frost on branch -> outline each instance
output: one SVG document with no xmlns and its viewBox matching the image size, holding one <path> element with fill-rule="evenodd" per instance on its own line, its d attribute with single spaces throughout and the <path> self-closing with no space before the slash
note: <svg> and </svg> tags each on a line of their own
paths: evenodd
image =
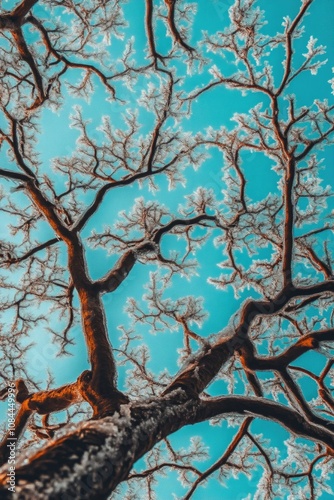
<svg viewBox="0 0 334 500">
<path fill-rule="evenodd" d="M 21 0 L 0 12 L 0 80 L 1 210 L 0 281 L 2 291 L 0 322 L 0 400 L 7 401 L 11 381 L 16 382 L 16 436 L 22 448 L 33 451 L 17 462 L 18 493 L 26 496 L 98 498 L 153 499 L 166 480 L 171 497 L 176 489 L 187 500 L 207 485 L 209 497 L 212 477 L 233 496 L 234 487 L 246 484 L 245 499 L 318 498 L 323 490 L 331 494 L 330 482 L 333 459 L 333 257 L 331 252 L 334 223 L 329 149 L 334 135 L 334 108 L 328 94 L 328 34 L 305 17 L 309 13 L 329 23 L 316 0 L 275 4 L 275 16 L 268 1 L 230 0 L 224 11 L 212 2 L 161 1 L 127 2 L 117 0 L 74 2 Z M 200 423 L 191 440 L 182 427 Z M 6 435 L 0 446 L 0 458 L 6 463 Z M 6 494 L 4 468 L 1 495 Z"/>
</svg>

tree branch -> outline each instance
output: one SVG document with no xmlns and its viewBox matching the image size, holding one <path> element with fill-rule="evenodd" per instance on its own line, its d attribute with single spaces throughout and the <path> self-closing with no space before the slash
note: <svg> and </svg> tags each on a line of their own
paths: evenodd
<svg viewBox="0 0 334 500">
<path fill-rule="evenodd" d="M 11 15 L 15 18 L 19 18 L 21 21 L 24 17 L 32 8 L 38 1 L 39 0 L 23 0 L 16 8 L 15 7 L 11 13 Z"/>
<path fill-rule="evenodd" d="M 327 281 L 309 287 L 299 288 L 289 287 L 280 292 L 272 301 L 256 301 L 250 300 L 243 306 L 240 312 L 240 319 L 238 324 L 234 329 L 234 333 L 231 337 L 217 340 L 212 346 L 206 346 L 204 350 L 200 351 L 181 369 L 172 382 L 165 390 L 162 394 L 167 394 L 176 388 L 180 387 L 194 397 L 199 395 L 218 373 L 221 368 L 236 351 L 241 351 L 244 344 L 248 345 L 249 341 L 248 336 L 249 329 L 254 319 L 258 316 L 270 316 L 278 312 L 287 305 L 293 299 L 302 296 L 306 296 L 329 291 L 334 292 L 334 281 Z M 332 337 L 332 331 L 328 331 L 322 336 L 325 338 Z M 298 353 L 302 349 L 298 345 Z M 253 369 L 252 363 L 249 368 Z"/>
<path fill-rule="evenodd" d="M 249 415 L 249 414 L 273 421 L 278 423 L 294 434 L 316 442 L 320 442 L 329 447 L 334 454 L 334 433 L 331 431 L 307 421 L 300 413 L 281 404 L 262 398 L 253 398 L 239 395 L 237 396 L 229 396 L 207 400 L 202 400 L 199 407 L 196 420 L 197 422 L 229 413 L 235 413 L 243 415 Z"/>
<path fill-rule="evenodd" d="M 186 43 L 181 36 L 177 27 L 175 23 L 175 11 L 176 1 L 178 0 L 165 0 L 166 6 L 167 4 L 168 14 L 168 18 L 167 16 L 168 24 L 169 28 L 175 43 L 177 43 L 187 51 L 191 53 L 195 50 L 195 49 Z"/>
<path fill-rule="evenodd" d="M 193 494 L 199 485 L 204 481 L 212 474 L 219 469 L 224 466 L 239 444 L 246 434 L 253 419 L 252 417 L 247 417 L 242 424 L 223 455 L 213 465 L 200 475 L 193 484 L 191 488 L 182 500 L 190 500 Z"/>
<path fill-rule="evenodd" d="M 310 350 L 319 348 L 321 342 L 334 342 L 334 329 L 329 329 L 310 333 L 304 336 L 282 353 L 276 356 L 268 357 L 259 357 L 254 354 L 254 344 L 248 339 L 246 339 L 240 349 L 241 356 L 245 360 L 246 366 L 252 370 L 277 370 L 279 371 L 286 368 L 291 363 Z"/>
<path fill-rule="evenodd" d="M 8 458 L 10 451 L 8 444 L 10 439 L 19 439 L 25 428 L 26 424 L 30 417 L 34 412 L 43 415 L 63 410 L 73 404 L 82 400 L 82 396 L 79 388 L 81 385 L 79 379 L 74 383 L 65 385 L 57 389 L 37 392 L 29 395 L 28 391 L 24 383 L 21 379 L 16 382 L 17 392 L 16 399 L 21 405 L 15 419 L 15 428 L 7 433 L 0 444 L 0 464 L 2 465 Z M 15 435 L 13 437 L 13 431 Z"/>
<path fill-rule="evenodd" d="M 11 258 L 4 262 L 10 265 L 13 264 L 19 263 L 27 259 L 33 255 L 44 249 L 54 245 L 59 242 L 59 238 L 54 238 L 47 241 L 46 242 L 35 247 L 19 257 L 15 257 Z"/>
<path fill-rule="evenodd" d="M 306 0 L 302 5 L 296 17 L 295 17 L 286 33 L 286 51 L 285 70 L 282 81 L 278 89 L 275 94 L 277 97 L 281 94 L 285 87 L 290 75 L 291 71 L 291 66 L 293 53 L 292 44 L 292 36 L 301 20 L 305 14 L 307 10 L 313 1 L 314 0 Z"/>
</svg>

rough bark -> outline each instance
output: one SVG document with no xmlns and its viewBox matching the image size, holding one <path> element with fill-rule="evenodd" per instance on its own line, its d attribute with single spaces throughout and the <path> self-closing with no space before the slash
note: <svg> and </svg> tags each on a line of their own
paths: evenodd
<svg viewBox="0 0 334 500">
<path fill-rule="evenodd" d="M 295 434 L 324 444 L 334 452 L 334 432 L 306 421 L 299 413 L 280 404 L 261 398 L 234 396 L 205 400 L 192 399 L 183 391 L 178 389 L 162 398 L 156 398 L 143 403 L 139 403 L 122 406 L 119 413 L 98 421 L 93 420 L 81 425 L 78 430 L 58 439 L 31 457 L 27 462 L 19 465 L 16 471 L 18 496 L 27 500 L 34 499 L 59 499 L 79 498 L 83 500 L 91 498 L 106 499 L 119 483 L 125 479 L 135 462 L 162 439 L 186 425 L 197 423 L 219 415 L 232 414 L 250 415 L 268 419 L 279 423 Z M 0 475 L 2 498 L 10 498 L 11 494 L 5 491 L 6 474 Z"/>
</svg>

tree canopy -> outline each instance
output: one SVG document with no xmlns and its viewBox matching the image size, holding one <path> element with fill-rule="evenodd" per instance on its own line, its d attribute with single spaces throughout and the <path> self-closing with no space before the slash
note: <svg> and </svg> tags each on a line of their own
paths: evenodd
<svg viewBox="0 0 334 500">
<path fill-rule="evenodd" d="M 329 28 L 334 17 L 329 0 L 282 1 L 278 5 L 264 0 L 134 1 L 11 0 L 0 3 L 0 141 L 1 211 L 0 272 L 0 392 L 4 432 L 0 448 L 0 490 L 3 499 L 12 496 L 9 484 L 10 443 L 15 439 L 15 491 L 19 498 L 82 499 L 195 498 L 226 496 L 245 499 L 330 498 L 334 450 L 333 348 L 334 332 L 332 306 L 334 292 L 332 150 L 334 123 L 332 60 L 324 45 L 334 41 Z M 8 427 L 8 410 L 13 392 L 15 386 L 16 425 Z"/>
</svg>

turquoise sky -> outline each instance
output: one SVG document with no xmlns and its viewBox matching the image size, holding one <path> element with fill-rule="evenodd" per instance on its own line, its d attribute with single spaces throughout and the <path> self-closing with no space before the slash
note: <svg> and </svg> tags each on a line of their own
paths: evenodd
<svg viewBox="0 0 334 500">
<path fill-rule="evenodd" d="M 114 127 L 123 127 L 122 115 L 127 109 L 138 110 L 142 123 L 143 133 L 151 128 L 152 120 L 150 114 L 138 106 L 138 97 L 148 80 L 144 79 L 136 86 L 134 93 L 117 84 L 120 97 L 126 99 L 126 104 L 107 101 L 105 92 L 98 83 L 89 103 L 65 94 L 63 106 L 56 113 L 48 109 L 42 111 L 41 132 L 38 138 L 38 150 L 45 169 L 61 190 L 62 180 L 52 173 L 50 167 L 55 158 L 71 155 L 76 146 L 78 130 L 69 127 L 69 117 L 74 105 L 80 105 L 85 116 L 90 118 L 89 128 L 93 137 L 99 137 L 98 129 L 102 115 L 109 115 Z M 185 197 L 201 186 L 213 189 L 218 199 L 222 197 L 223 182 L 221 176 L 223 161 L 222 154 L 212 148 L 210 156 L 196 173 L 190 168 L 186 170 L 187 184 L 169 192 L 165 178 L 158 181 L 160 190 L 155 193 L 150 193 L 145 184 L 142 188 L 136 184 L 130 187 L 110 191 L 97 214 L 92 218 L 83 231 L 83 239 L 88 238 L 93 230 L 102 232 L 104 225 L 113 225 L 121 210 L 128 211 L 138 197 L 160 201 L 174 211 Z M 222 247 L 215 247 L 211 236 L 208 241 L 197 253 L 199 264 L 198 274 L 189 280 L 177 275 L 165 296 L 174 299 L 191 294 L 203 296 L 208 317 L 199 333 L 204 337 L 217 333 L 225 328 L 244 300 L 257 294 L 251 290 L 244 290 L 237 299 L 230 286 L 221 292 L 206 281 L 208 277 L 218 277 L 222 271 L 217 264 L 223 260 Z M 317 76 L 305 74 L 294 83 L 291 90 L 296 94 L 298 105 L 310 107 L 315 99 L 330 98 L 330 86 L 328 82 L 333 76 L 334 56 L 334 17 L 333 0 L 315 0 L 308 16 L 304 19 L 305 33 L 296 43 L 297 58 L 302 58 L 310 34 L 319 39 L 319 43 L 327 46 L 328 63 L 321 67 Z M 237 90 L 229 90 L 220 86 L 199 97 L 193 105 L 191 117 L 180 124 L 184 130 L 193 133 L 202 132 L 208 127 L 218 128 L 224 125 L 229 128 L 233 127 L 232 117 L 235 112 L 246 112 L 264 98 L 258 94 L 243 95 Z M 41 342 L 41 332 L 32 334 L 38 349 L 32 351 L 30 359 L 32 376 L 42 380 L 48 365 L 52 367 L 57 385 L 72 381 L 88 366 L 80 324 L 71 331 L 76 345 L 70 348 L 72 357 L 58 358 L 56 349 L 49 340 Z M 120 347 L 116 329 L 121 325 L 129 328 L 130 322 L 125 308 L 127 297 L 133 297 L 141 301 L 151 271 L 156 271 L 156 266 L 137 263 L 126 281 L 112 294 L 104 296 L 108 326 L 114 347 Z M 151 353 L 149 368 L 156 373 L 166 370 L 174 375 L 179 369 L 176 352 L 184 344 L 181 330 L 150 335 L 148 325 L 138 325 L 136 330 L 148 345 Z M 219 458 L 237 430 L 223 423 L 221 427 L 215 427 L 206 422 L 191 428 L 186 428 L 171 437 L 171 442 L 178 446 L 188 447 L 192 436 L 200 435 L 210 450 L 211 458 L 198 466 L 206 469 Z M 240 500 L 254 497 L 262 467 L 258 467 L 255 475 L 249 479 L 244 475 L 228 480 L 224 490 L 214 477 L 206 487 L 199 487 L 193 497 L 194 500 Z M 249 154 L 245 157 L 244 168 L 248 180 L 247 194 L 254 202 L 264 198 L 268 192 L 276 193 L 278 178 L 268 160 Z M 211 33 L 224 29 L 229 21 L 228 10 L 233 0 L 199 0 L 190 44 L 195 45 L 200 40 L 202 29 Z M 144 13 L 144 1 L 130 0 L 125 7 L 125 16 L 129 23 L 124 39 L 134 36 L 137 62 L 142 62 L 146 38 L 143 21 Z M 267 21 L 265 32 L 273 35 L 280 30 L 284 15 L 294 17 L 300 6 L 300 0 L 259 0 L 258 5 L 264 10 Z M 87 250 L 89 268 L 92 278 L 98 278 L 108 271 L 119 256 L 108 254 L 107 249 Z M 281 459 L 285 459 L 284 442 L 289 434 L 276 424 L 256 420 L 252 427 L 253 433 L 262 433 L 271 440 L 272 445 L 281 450 Z M 159 500 L 180 498 L 187 492 L 177 480 L 177 474 L 173 472 L 159 481 L 156 492 Z M 326 168 L 322 171 L 323 185 L 332 184 L 332 146 L 321 153 Z M 210 81 L 206 68 L 202 73 L 187 76 L 183 88 L 188 91 Z M 277 79 L 281 76 L 283 51 L 279 48 L 269 56 Z M 323 364 L 323 357 L 313 353 L 305 356 L 302 362 L 318 371 Z M 166 236 L 162 245 L 164 256 L 181 245 L 174 236 Z M 164 35 L 162 22 L 158 27 L 158 50 L 163 52 L 172 41 Z M 125 43 L 120 40 L 113 40 L 110 49 L 113 56 L 118 58 Z M 220 394 L 226 392 L 226 385 L 222 380 L 212 384 L 211 394 Z M 37 229 L 42 240 L 52 237 L 52 231 L 44 224 Z M 126 370 L 120 367 L 119 376 L 120 387 L 125 383 Z M 223 69 L 226 63 L 214 55 L 212 60 Z M 36 16 L 43 15 L 44 7 L 37 5 L 34 9 Z M 244 249 L 240 258 L 245 265 L 250 258 Z M 313 397 L 314 387 L 305 386 L 308 396 Z M 330 500 L 331 496 L 324 493 L 320 500 Z M 76 81 L 79 75 L 73 71 L 71 78 Z M 265 257 L 260 250 L 257 258 Z M 219 235 L 216 229 L 211 235 Z"/>
</svg>

